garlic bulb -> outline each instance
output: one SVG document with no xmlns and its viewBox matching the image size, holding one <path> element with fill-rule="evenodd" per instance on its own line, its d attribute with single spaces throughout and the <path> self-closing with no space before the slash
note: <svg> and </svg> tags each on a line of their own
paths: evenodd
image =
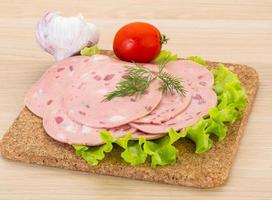
<svg viewBox="0 0 272 200">
<path fill-rule="evenodd" d="M 58 12 L 47 12 L 38 23 L 36 33 L 36 37 L 39 44 L 44 50 L 54 56 L 56 60 L 60 60 L 64 58 L 69 57 L 77 53 L 85 47 L 89 47 L 94 45 L 98 42 L 99 38 L 99 34 L 97 29 L 95 25 L 91 23 L 87 23 L 84 19 L 82 15 L 75 17 L 66 17 L 60 16 Z"/>
</svg>

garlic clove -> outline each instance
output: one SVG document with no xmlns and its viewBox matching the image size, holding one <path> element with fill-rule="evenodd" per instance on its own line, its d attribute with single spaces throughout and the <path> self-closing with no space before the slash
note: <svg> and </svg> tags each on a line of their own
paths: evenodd
<svg viewBox="0 0 272 200">
<path fill-rule="evenodd" d="M 80 15 L 73 17 L 65 17 L 61 16 L 58 12 L 47 12 L 37 24 L 36 35 L 37 41 L 43 50 L 54 56 L 56 60 L 61 60 L 67 57 L 69 57 L 77 53 L 85 47 L 89 47 L 94 45 L 98 43 L 99 37 L 99 33 L 97 27 L 91 23 L 87 23 L 84 19 L 82 15 Z"/>
</svg>

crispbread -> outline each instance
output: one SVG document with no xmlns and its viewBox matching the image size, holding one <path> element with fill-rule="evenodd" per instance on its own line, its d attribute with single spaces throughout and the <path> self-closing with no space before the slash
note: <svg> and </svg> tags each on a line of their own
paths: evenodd
<svg viewBox="0 0 272 200">
<path fill-rule="evenodd" d="M 75 155 L 73 148 L 69 145 L 58 142 L 49 137 L 44 130 L 42 126 L 42 120 L 29 111 L 25 106 L 18 117 L 3 137 L 1 144 L 1 153 L 3 157 L 13 160 L 42 165 L 101 174 L 124 177 L 135 179 L 151 181 L 171 184 L 189 186 L 204 188 L 216 187 L 224 183 L 228 176 L 238 148 L 239 142 L 248 119 L 258 87 L 258 75 L 254 69 L 245 65 L 233 64 L 224 64 L 237 74 L 239 78 L 246 90 L 248 97 L 248 103 L 241 119 L 230 125 L 227 136 L 222 142 L 214 142 L 215 144 L 209 152 L 199 155 L 194 153 L 194 145 L 189 139 L 182 139 L 174 144 L 179 151 L 177 157 L 177 163 L 173 165 L 151 168 L 148 163 L 138 166 L 130 166 L 123 161 L 120 156 L 121 149 L 117 147 L 110 153 L 106 157 L 101 163 L 96 166 L 90 166 L 83 160 Z M 213 62 L 208 62 L 211 67 L 215 66 L 219 63 Z M 112 55 L 111 51 L 103 51 L 104 54 Z"/>
</svg>

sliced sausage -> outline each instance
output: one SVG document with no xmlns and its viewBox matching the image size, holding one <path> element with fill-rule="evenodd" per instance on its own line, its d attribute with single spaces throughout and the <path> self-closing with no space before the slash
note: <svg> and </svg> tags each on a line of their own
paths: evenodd
<svg viewBox="0 0 272 200">
<path fill-rule="evenodd" d="M 110 128 L 119 126 L 135 120 L 148 114 L 154 110 L 159 103 L 162 96 L 161 91 L 158 90 L 159 86 L 159 82 L 157 80 L 153 81 L 147 91 L 143 94 L 136 97 L 134 96 L 128 97 L 117 97 L 109 101 L 105 101 L 105 95 L 115 90 L 117 84 L 122 80 L 126 70 L 125 65 L 133 65 L 133 64 L 109 58 L 111 59 L 105 60 L 90 61 L 87 67 L 82 70 L 79 76 L 75 77 L 69 86 L 65 88 L 63 105 L 65 111 L 71 119 L 79 123 L 93 127 L 100 128 Z M 157 67 L 154 65 L 150 65 L 149 63 L 148 67 Z"/>
<path fill-rule="evenodd" d="M 177 60 L 179 61 L 175 61 L 168 63 L 166 67 L 167 71 L 182 79 L 184 81 L 194 88 L 199 87 L 212 87 L 214 82 L 214 78 L 212 73 L 205 67 L 199 64 L 189 60 Z"/>
<path fill-rule="evenodd" d="M 24 102 L 27 107 L 35 114 L 40 117 L 42 117 L 46 109 L 54 104 L 55 98 L 61 96 L 66 84 L 70 82 L 73 78 L 75 74 L 80 68 L 84 68 L 89 57 L 81 56 L 74 56 L 76 57 L 71 57 L 58 62 L 47 70 L 36 84 L 30 89 L 26 95 Z"/>
<path fill-rule="evenodd" d="M 80 144 L 94 146 L 99 145 L 105 143 L 101 139 L 99 133 L 101 129 L 94 128 L 77 123 L 70 119 L 65 113 L 62 108 L 60 103 L 56 103 L 46 110 L 44 115 L 43 122 L 43 126 L 48 135 L 56 140 L 64 143 L 73 144 Z M 129 132 L 132 133 L 136 132 L 136 129 L 131 127 L 128 125 L 122 125 L 124 126 L 117 127 L 113 129 L 106 129 L 110 131 L 113 137 L 118 138 L 123 136 Z"/>
<path fill-rule="evenodd" d="M 185 96 L 182 96 L 176 93 L 177 92 L 171 93 L 167 93 L 163 94 L 162 98 L 158 106 L 149 114 L 139 119 L 134 121 L 136 123 L 145 123 L 160 124 L 173 118 L 184 110 L 186 109 L 186 108 L 189 104 L 191 100 L 191 93 L 190 95 L 189 87 L 186 88 Z"/>
<path fill-rule="evenodd" d="M 168 132 L 169 128 L 173 128 L 176 130 L 180 130 L 184 128 L 192 125 L 197 122 L 200 118 L 208 114 L 208 110 L 212 107 L 216 106 L 217 102 L 217 97 L 215 93 L 211 88 L 207 88 L 203 87 L 204 88 L 197 88 L 193 91 L 192 92 L 192 99 L 190 105 L 181 113 L 172 119 L 161 124 L 152 124 L 134 123 L 130 123 L 131 126 L 143 132 L 151 134 L 159 134 Z"/>
</svg>

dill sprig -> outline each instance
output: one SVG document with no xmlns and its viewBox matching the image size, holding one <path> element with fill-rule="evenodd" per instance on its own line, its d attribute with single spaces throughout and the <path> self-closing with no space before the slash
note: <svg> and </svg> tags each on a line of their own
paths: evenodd
<svg viewBox="0 0 272 200">
<path fill-rule="evenodd" d="M 144 93 L 149 87 L 152 81 L 158 78 L 161 80 L 161 85 L 159 89 L 164 93 L 169 92 L 173 93 L 175 91 L 180 95 L 185 95 L 185 91 L 181 83 L 182 82 L 180 79 L 165 71 L 164 72 L 165 65 L 166 67 L 167 60 L 158 64 L 159 72 L 154 72 L 147 68 L 143 67 L 143 65 L 135 63 L 135 66 L 126 66 L 126 73 L 123 77 L 123 80 L 117 84 L 115 90 L 105 95 L 104 101 L 109 101 L 116 97 L 137 96 Z"/>
<path fill-rule="evenodd" d="M 179 79 L 167 72 L 162 72 L 158 74 L 158 78 L 162 81 L 161 85 L 159 89 L 163 91 L 161 92 L 168 92 L 172 93 L 176 91 L 178 94 L 183 96 L 185 95 L 185 91 L 183 85 L 181 84 L 181 80 Z"/>
<path fill-rule="evenodd" d="M 126 68 L 126 73 L 123 77 L 123 80 L 117 84 L 116 89 L 106 95 L 104 100 L 110 101 L 111 100 L 116 97 L 132 96 L 136 95 L 136 96 L 145 92 L 148 88 L 150 84 L 156 76 L 148 69 L 139 64 L 135 64 L 135 66 L 125 66 Z"/>
<path fill-rule="evenodd" d="M 182 80 L 165 71 L 163 71 L 167 63 L 169 62 L 167 57 L 167 59 L 165 59 L 165 61 L 158 64 L 159 70 L 158 74 L 157 72 L 157 77 L 162 81 L 161 85 L 159 89 L 163 92 L 165 93 L 168 92 L 172 93 L 175 91 L 180 95 L 184 96 L 186 91 L 184 89 L 183 85 L 181 84 Z"/>
</svg>

